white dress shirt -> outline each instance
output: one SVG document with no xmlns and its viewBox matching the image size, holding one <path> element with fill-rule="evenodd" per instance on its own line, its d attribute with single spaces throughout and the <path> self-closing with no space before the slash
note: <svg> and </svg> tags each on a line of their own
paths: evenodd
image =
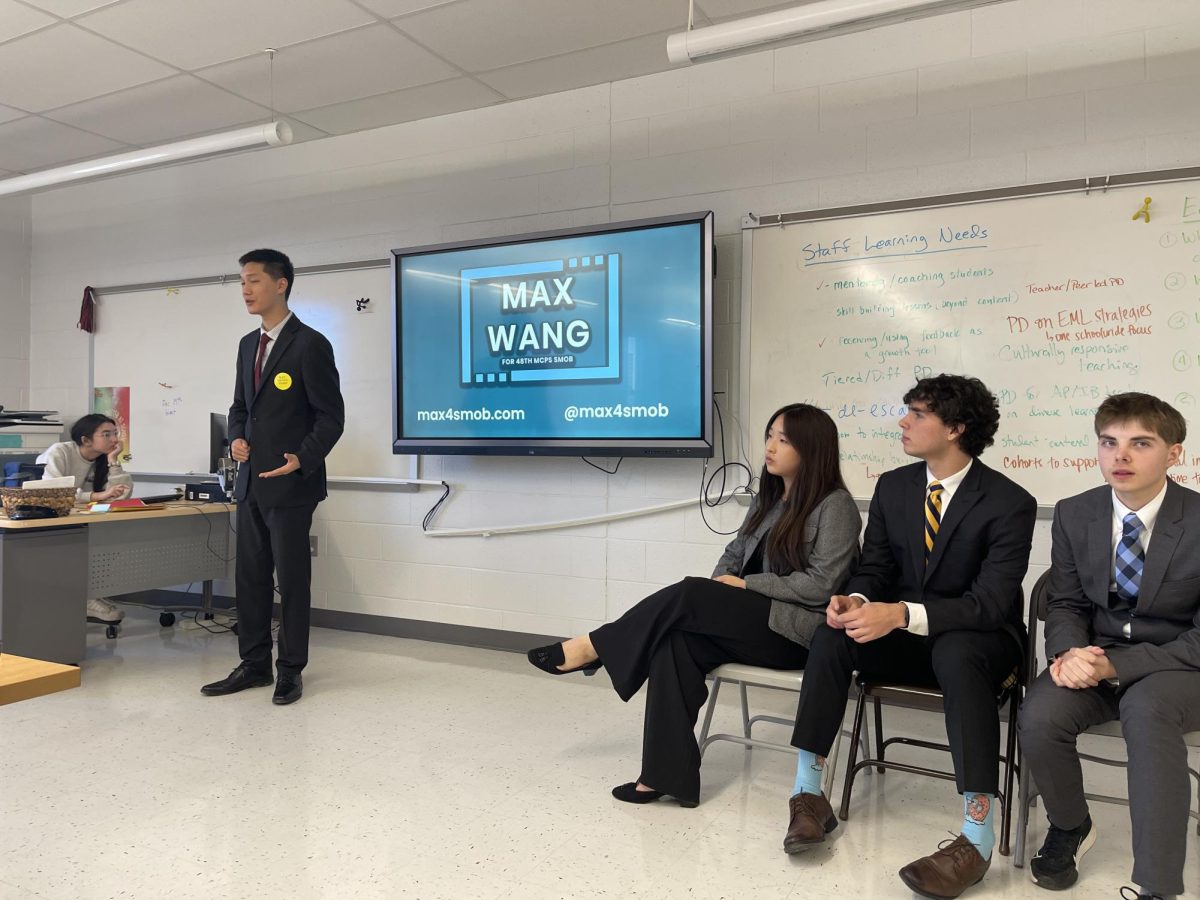
<svg viewBox="0 0 1200 900">
<path fill-rule="evenodd" d="M 288 315 L 274 327 L 268 331 L 260 328 L 260 334 L 266 333 L 270 339 L 263 353 L 262 364 L 262 371 L 266 369 L 267 362 L 281 332 L 290 319 L 294 315 L 289 311 Z"/>
</svg>

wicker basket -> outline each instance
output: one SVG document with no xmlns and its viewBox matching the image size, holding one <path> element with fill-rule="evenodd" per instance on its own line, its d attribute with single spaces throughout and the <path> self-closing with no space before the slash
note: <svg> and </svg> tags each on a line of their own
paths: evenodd
<svg viewBox="0 0 1200 900">
<path fill-rule="evenodd" d="M 73 487 L 59 488 L 33 488 L 27 489 L 0 487 L 0 501 L 2 501 L 5 514 L 11 516 L 17 506 L 26 505 L 34 505 L 50 507 L 60 516 L 66 516 L 75 504 L 76 491 Z"/>
</svg>

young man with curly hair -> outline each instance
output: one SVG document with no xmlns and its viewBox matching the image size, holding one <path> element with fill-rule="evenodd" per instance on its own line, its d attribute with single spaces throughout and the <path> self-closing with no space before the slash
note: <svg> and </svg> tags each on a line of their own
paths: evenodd
<svg viewBox="0 0 1200 900">
<path fill-rule="evenodd" d="M 1025 646 L 1021 583 L 1027 569 L 1036 515 L 1035 498 L 1011 480 L 983 464 L 978 458 L 993 442 L 999 421 L 998 401 L 977 378 L 945 374 L 922 379 L 903 397 L 908 410 L 900 422 L 903 452 L 921 461 L 886 473 L 879 479 L 871 502 L 860 563 L 841 594 L 833 596 L 811 644 L 792 742 L 801 751 L 784 849 L 793 854 L 823 843 L 838 821 L 820 787 L 823 764 L 842 723 L 853 674 L 939 688 L 944 694 L 945 719 L 958 790 L 965 800 L 960 835 L 943 848 L 902 868 L 899 876 L 910 889 L 925 897 L 954 898 L 984 877 L 992 857 L 1000 743 L 998 699 L 1019 671 Z"/>
</svg>

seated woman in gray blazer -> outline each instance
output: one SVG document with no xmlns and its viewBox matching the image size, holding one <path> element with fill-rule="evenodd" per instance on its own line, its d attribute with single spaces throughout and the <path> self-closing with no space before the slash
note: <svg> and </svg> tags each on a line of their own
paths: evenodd
<svg viewBox="0 0 1200 900">
<path fill-rule="evenodd" d="M 735 662 L 781 669 L 803 668 L 807 658 L 807 646 L 828 605 L 858 561 L 861 516 L 841 477 L 837 428 L 826 412 L 808 404 L 792 404 L 777 411 L 768 422 L 760 490 L 734 540 L 728 545 L 710 579 L 688 577 L 645 598 L 617 620 L 585 635 L 529 651 L 530 663 L 556 676 L 580 670 L 589 675 L 604 665 L 620 698 L 626 702 L 648 681 L 641 774 L 637 781 L 614 787 L 612 796 L 629 803 L 647 803 L 669 794 L 688 808 L 699 804 L 700 751 L 693 733 L 697 715 L 707 696 L 706 674 L 721 664 Z"/>
</svg>

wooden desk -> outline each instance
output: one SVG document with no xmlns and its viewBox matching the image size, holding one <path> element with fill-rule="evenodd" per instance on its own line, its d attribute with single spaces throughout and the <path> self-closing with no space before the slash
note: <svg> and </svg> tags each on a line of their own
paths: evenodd
<svg viewBox="0 0 1200 900">
<path fill-rule="evenodd" d="M 16 702 L 80 686 L 80 671 L 78 667 L 47 662 L 3 653 L 0 657 L 0 705 Z"/>
<path fill-rule="evenodd" d="M 160 509 L 92 514 L 77 510 L 63 518 L 13 521 L 0 516 L 0 639 L 6 653 L 67 664 L 79 663 L 85 652 L 86 598 L 121 594 L 191 582 L 202 582 L 206 598 L 211 599 L 212 581 L 228 576 L 233 555 L 228 518 L 233 505 L 175 501 Z"/>
</svg>

